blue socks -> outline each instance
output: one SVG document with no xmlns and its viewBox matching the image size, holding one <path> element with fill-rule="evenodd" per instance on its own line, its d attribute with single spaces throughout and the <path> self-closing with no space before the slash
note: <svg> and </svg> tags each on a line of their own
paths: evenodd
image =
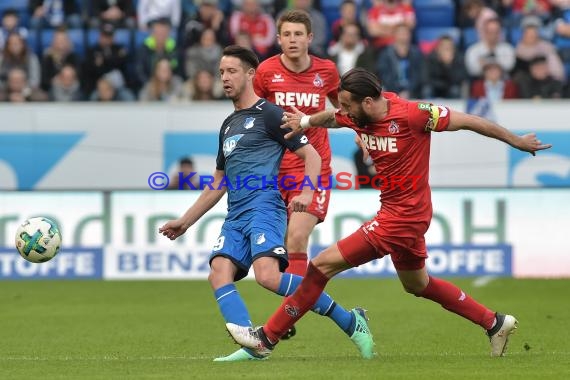
<svg viewBox="0 0 570 380">
<path fill-rule="evenodd" d="M 319 297 L 312 309 L 315 313 L 331 318 L 342 330 L 350 336 L 354 331 L 354 318 L 351 312 L 346 310 L 335 302 L 325 291 Z M 302 277 L 300 276 L 288 273 L 283 273 L 277 293 L 282 296 L 289 296 L 294 292 L 302 281 Z"/>
<path fill-rule="evenodd" d="M 253 326 L 247 309 L 240 295 L 236 288 L 235 284 L 231 283 L 223 286 L 215 290 L 214 294 L 220 310 L 227 324 L 228 323 L 232 323 L 243 326 Z"/>
</svg>

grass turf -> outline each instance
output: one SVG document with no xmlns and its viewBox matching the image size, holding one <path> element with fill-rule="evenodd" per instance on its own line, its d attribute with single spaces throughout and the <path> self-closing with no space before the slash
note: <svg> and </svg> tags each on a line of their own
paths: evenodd
<svg viewBox="0 0 570 380">
<path fill-rule="evenodd" d="M 348 338 L 328 319 L 310 314 L 297 324 L 298 335 L 280 344 L 270 359 L 262 362 L 228 363 L 212 363 L 214 357 L 228 354 L 239 348 L 229 339 L 207 281 L 171 282 L 100 282 L 56 281 L 0 282 L 1 321 L 0 326 L 0 379 L 122 379 L 271 378 L 349 379 L 358 378 L 406 379 L 555 379 L 570 378 L 570 349 L 569 345 L 570 307 L 567 294 L 569 280 L 529 280 L 497 279 L 482 287 L 475 287 L 470 279 L 452 280 L 467 292 L 493 309 L 513 314 L 519 319 L 519 329 L 511 339 L 507 358 L 490 358 L 488 341 L 480 328 L 442 309 L 436 304 L 404 293 L 397 280 L 338 280 L 331 281 L 327 289 L 339 303 L 349 308 L 359 305 L 369 309 L 370 325 L 377 343 L 378 358 L 368 361 L 362 360 Z M 280 298 L 265 291 L 252 281 L 238 284 L 255 323 L 262 323 L 280 303 Z"/>
</svg>

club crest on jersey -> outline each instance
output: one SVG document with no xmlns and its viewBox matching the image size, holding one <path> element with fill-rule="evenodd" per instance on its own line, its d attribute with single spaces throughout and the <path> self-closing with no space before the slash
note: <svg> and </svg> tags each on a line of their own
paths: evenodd
<svg viewBox="0 0 570 380">
<path fill-rule="evenodd" d="M 324 83 L 322 79 L 317 72 L 313 81 L 314 86 L 317 87 L 322 88 L 324 85 Z"/>
<path fill-rule="evenodd" d="M 249 117 L 245 119 L 244 126 L 245 129 L 249 129 L 253 127 L 254 125 L 255 118 Z"/>
<path fill-rule="evenodd" d="M 392 120 L 390 124 L 388 129 L 390 134 L 395 134 L 399 133 L 399 127 L 397 123 L 393 120 Z"/>
<path fill-rule="evenodd" d="M 225 157 L 227 158 L 233 151 L 236 147 L 238 142 L 244 135 L 245 134 L 239 134 L 230 137 L 224 140 L 223 146 L 223 150 L 224 156 Z"/>
<path fill-rule="evenodd" d="M 284 78 L 283 78 L 281 73 L 274 73 L 273 76 L 272 83 L 283 82 L 284 82 Z"/>
</svg>

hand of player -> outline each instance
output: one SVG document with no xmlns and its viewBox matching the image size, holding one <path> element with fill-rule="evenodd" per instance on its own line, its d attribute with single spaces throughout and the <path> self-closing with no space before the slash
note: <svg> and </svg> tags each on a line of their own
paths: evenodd
<svg viewBox="0 0 570 380">
<path fill-rule="evenodd" d="M 288 207 L 294 212 L 303 212 L 307 211 L 308 207 L 311 203 L 313 198 L 313 191 L 303 191 L 302 193 L 292 198 L 290 202 Z"/>
<path fill-rule="evenodd" d="M 552 147 L 552 144 L 544 144 L 539 140 L 537 138 L 535 133 L 530 133 L 519 137 L 519 142 L 516 147 L 522 151 L 528 152 L 535 156 L 537 151 L 548 149 Z"/>
<path fill-rule="evenodd" d="M 362 150 L 363 154 L 362 160 L 363 162 L 367 161 L 369 157 L 369 153 L 366 146 L 362 140 L 357 134 L 355 137 L 355 142 L 359 147 Z"/>
<path fill-rule="evenodd" d="M 159 233 L 165 236 L 171 240 L 174 240 L 185 233 L 190 226 L 185 225 L 181 219 L 177 219 L 175 220 L 171 220 L 159 228 Z"/>
<path fill-rule="evenodd" d="M 281 128 L 284 129 L 291 129 L 291 131 L 284 136 L 287 140 L 301 133 L 303 129 L 300 126 L 300 120 L 305 114 L 300 111 L 295 107 L 291 105 L 292 112 L 284 112 Z"/>
</svg>

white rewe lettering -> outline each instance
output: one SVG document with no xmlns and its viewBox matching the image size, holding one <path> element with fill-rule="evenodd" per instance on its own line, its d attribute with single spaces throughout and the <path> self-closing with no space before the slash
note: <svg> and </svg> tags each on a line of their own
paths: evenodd
<svg viewBox="0 0 570 380">
<path fill-rule="evenodd" d="M 384 151 L 392 153 L 398 152 L 397 143 L 397 137 L 386 137 L 361 134 L 360 136 L 363 142 L 366 146 L 368 150 L 373 150 Z"/>
<path fill-rule="evenodd" d="M 275 92 L 275 103 L 280 106 L 297 106 L 318 108 L 320 101 L 320 95 L 312 93 L 283 92 Z"/>
</svg>

